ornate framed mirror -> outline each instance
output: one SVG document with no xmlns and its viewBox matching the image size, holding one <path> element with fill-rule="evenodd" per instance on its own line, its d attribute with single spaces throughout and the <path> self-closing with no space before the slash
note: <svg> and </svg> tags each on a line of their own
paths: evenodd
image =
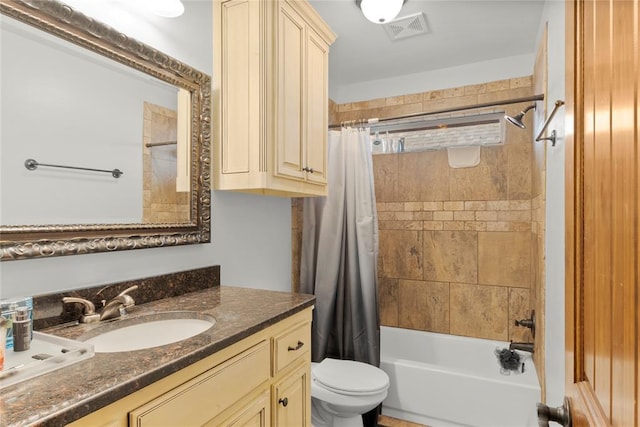
<svg viewBox="0 0 640 427">
<path fill-rule="evenodd" d="M 211 77 L 62 3 L 52 0 L 0 0 L 3 37 L 3 99 L 0 167 L 2 192 L 0 207 L 0 261 L 203 243 L 210 242 L 210 116 Z M 74 68 L 58 70 L 58 66 L 69 64 Z M 54 52 L 62 52 L 63 57 L 48 57 Z M 27 44 L 36 46 L 32 54 L 26 48 Z"/>
</svg>

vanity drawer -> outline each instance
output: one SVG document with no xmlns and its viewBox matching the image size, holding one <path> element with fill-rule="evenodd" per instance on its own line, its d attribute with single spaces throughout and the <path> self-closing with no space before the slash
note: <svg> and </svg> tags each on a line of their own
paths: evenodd
<svg viewBox="0 0 640 427">
<path fill-rule="evenodd" d="M 275 336 L 273 340 L 274 357 L 273 358 L 273 375 L 277 374 L 288 365 L 305 355 L 309 358 L 311 343 L 311 325 L 308 321 L 297 325 L 279 335 Z"/>
<path fill-rule="evenodd" d="M 192 425 L 202 425 L 209 421 L 234 403 L 269 379 L 270 354 L 268 341 L 264 340 L 221 364 L 199 375 L 151 401 L 129 412 L 129 426 Z"/>
</svg>

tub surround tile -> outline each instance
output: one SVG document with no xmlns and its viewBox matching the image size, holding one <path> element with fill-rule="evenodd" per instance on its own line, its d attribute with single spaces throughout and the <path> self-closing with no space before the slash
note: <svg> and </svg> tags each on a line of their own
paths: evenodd
<svg viewBox="0 0 640 427">
<path fill-rule="evenodd" d="M 397 194 L 398 166 L 398 155 L 394 155 L 385 155 L 373 156 L 373 164 L 375 188 L 376 202 L 391 202 L 396 200 Z"/>
<path fill-rule="evenodd" d="M 531 257 L 532 245 L 530 232 L 480 232 L 478 236 L 478 280 L 479 284 L 529 288 L 531 279 Z"/>
<path fill-rule="evenodd" d="M 508 195 L 507 178 L 508 164 L 507 162 L 508 158 L 505 146 L 481 147 L 481 160 L 478 166 L 471 168 L 450 169 L 450 200 L 502 200 L 507 199 Z"/>
<path fill-rule="evenodd" d="M 508 288 L 493 286 L 486 286 L 458 283 L 451 283 L 450 288 L 451 299 L 450 304 L 450 329 L 452 334 L 505 341 L 508 339 Z"/>
<path fill-rule="evenodd" d="M 380 321 L 381 325 L 396 327 L 398 326 L 398 279 L 388 278 L 378 278 L 380 317 Z"/>
<path fill-rule="evenodd" d="M 402 197 L 402 201 L 416 202 L 449 200 L 449 169 L 446 151 L 440 150 L 438 151 L 431 151 L 408 153 L 397 155 L 398 159 L 398 180 L 395 198 Z"/>
<path fill-rule="evenodd" d="M 449 333 L 449 283 L 420 281 L 400 280 L 398 290 L 398 302 L 402 310 L 398 312 L 398 326 L 404 328 L 443 333 Z"/>
<path fill-rule="evenodd" d="M 418 279 L 422 279 L 423 275 L 423 236 L 421 231 L 393 230 L 379 230 L 379 267 L 378 271 L 382 273 L 382 277 L 393 278 Z"/>
<path fill-rule="evenodd" d="M 431 281 L 471 283 L 477 283 L 478 271 L 477 255 L 478 249 L 477 233 L 470 231 L 424 231 L 424 279 Z"/>
<path fill-rule="evenodd" d="M 529 144 L 511 144 L 506 147 L 508 155 L 508 198 L 511 200 L 531 199 L 532 179 L 532 146 Z"/>
</svg>

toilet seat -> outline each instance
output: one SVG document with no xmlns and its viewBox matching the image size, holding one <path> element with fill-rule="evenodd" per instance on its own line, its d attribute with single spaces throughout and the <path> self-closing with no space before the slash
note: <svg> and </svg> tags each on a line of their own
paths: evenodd
<svg viewBox="0 0 640 427">
<path fill-rule="evenodd" d="M 321 362 L 314 365 L 312 371 L 312 378 L 317 384 L 326 389 L 342 395 L 361 396 L 368 396 L 378 394 L 386 390 L 389 386 L 389 377 L 384 371 L 374 366 L 365 363 L 346 360 L 341 360 L 326 358 Z"/>
</svg>

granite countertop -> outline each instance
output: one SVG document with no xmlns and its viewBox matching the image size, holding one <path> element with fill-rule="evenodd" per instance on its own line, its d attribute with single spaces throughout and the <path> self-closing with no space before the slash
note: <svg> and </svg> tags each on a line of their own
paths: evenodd
<svg viewBox="0 0 640 427">
<path fill-rule="evenodd" d="M 195 311 L 213 316 L 216 320 L 215 326 L 209 330 L 186 340 L 159 347 L 122 353 L 96 353 L 93 357 L 61 369 L 3 389 L 0 396 L 0 426 L 45 425 L 61 425 L 71 422 L 126 396 L 152 383 L 196 362 L 313 304 L 316 299 L 311 295 L 222 286 L 207 289 L 131 307 L 128 318 L 168 311 Z M 41 332 L 73 339 L 103 325 L 99 323 L 68 326 L 63 325 L 47 328 Z"/>
</svg>

